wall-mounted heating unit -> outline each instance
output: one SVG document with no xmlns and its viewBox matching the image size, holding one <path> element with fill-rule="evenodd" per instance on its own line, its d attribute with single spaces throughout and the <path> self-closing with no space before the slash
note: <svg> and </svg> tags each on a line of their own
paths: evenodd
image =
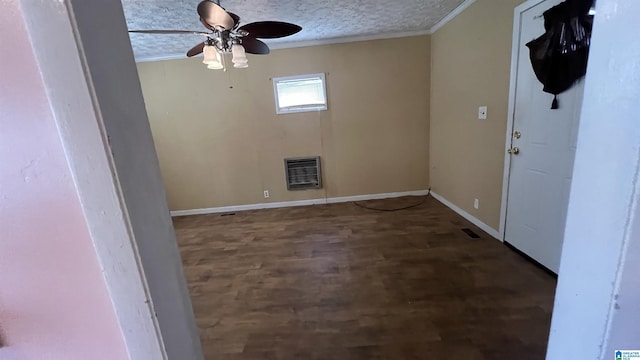
<svg viewBox="0 0 640 360">
<path fill-rule="evenodd" d="M 294 190 L 317 189 L 321 187 L 320 157 L 316 156 L 317 157 L 305 157 L 284 159 L 286 181 L 288 190 Z"/>
</svg>

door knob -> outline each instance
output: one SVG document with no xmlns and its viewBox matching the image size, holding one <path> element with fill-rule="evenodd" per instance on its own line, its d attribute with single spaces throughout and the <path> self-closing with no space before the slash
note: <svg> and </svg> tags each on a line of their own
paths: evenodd
<svg viewBox="0 0 640 360">
<path fill-rule="evenodd" d="M 514 147 L 509 149 L 506 151 L 510 154 L 514 155 L 518 155 L 520 151 L 521 150 L 517 147 Z"/>
<path fill-rule="evenodd" d="M 515 137 L 513 138 L 520 139 L 522 134 L 521 133 L 520 131 L 515 131 L 513 135 Z"/>
</svg>

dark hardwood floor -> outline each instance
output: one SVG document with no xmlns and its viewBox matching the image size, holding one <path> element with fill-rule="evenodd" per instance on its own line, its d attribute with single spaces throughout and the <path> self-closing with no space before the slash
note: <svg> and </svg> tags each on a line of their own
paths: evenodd
<svg viewBox="0 0 640 360">
<path fill-rule="evenodd" d="M 497 359 L 544 360 L 556 280 L 432 198 L 426 198 L 424 204 L 407 210 L 392 212 L 371 211 L 350 203 L 241 212 L 231 216 L 216 214 L 175 218 L 174 222 L 206 359 Z M 423 200 L 414 197 L 366 202 L 368 206 L 393 208 Z M 481 239 L 470 238 L 461 228 L 471 228 Z"/>
</svg>

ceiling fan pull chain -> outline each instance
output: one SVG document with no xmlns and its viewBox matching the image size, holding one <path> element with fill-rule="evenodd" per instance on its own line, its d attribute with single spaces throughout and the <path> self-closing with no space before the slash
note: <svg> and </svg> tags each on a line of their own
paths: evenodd
<svg viewBox="0 0 640 360">
<path fill-rule="evenodd" d="M 227 70 L 226 57 L 224 53 L 222 53 L 222 58 L 223 72 L 227 72 Z"/>
</svg>

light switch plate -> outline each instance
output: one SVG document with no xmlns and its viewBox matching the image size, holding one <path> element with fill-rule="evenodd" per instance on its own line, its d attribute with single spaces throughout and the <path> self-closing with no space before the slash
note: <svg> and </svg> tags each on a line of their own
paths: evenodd
<svg viewBox="0 0 640 360">
<path fill-rule="evenodd" d="M 478 119 L 482 120 L 487 119 L 487 106 L 480 106 L 478 110 Z"/>
</svg>

